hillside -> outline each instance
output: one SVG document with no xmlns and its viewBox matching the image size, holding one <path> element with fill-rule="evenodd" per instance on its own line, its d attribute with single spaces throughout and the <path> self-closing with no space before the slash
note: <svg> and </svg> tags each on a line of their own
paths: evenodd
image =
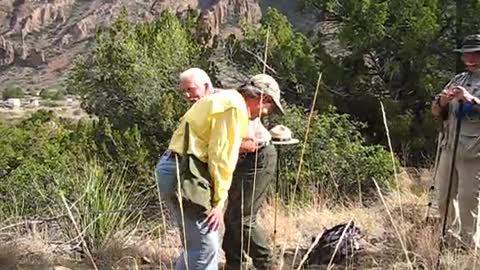
<svg viewBox="0 0 480 270">
<path fill-rule="evenodd" d="M 302 21 L 307 21 L 297 14 L 297 1 L 224 0 L 88 0 L 0 0 L 0 79 L 2 83 L 1 88 L 12 86 L 20 86 L 24 88 L 48 88 L 57 85 L 66 74 L 76 55 L 83 53 L 91 47 L 96 29 L 110 24 L 124 7 L 135 20 L 151 20 L 160 14 L 162 10 L 169 8 L 180 14 L 186 11 L 188 7 L 199 10 L 206 27 L 214 33 L 223 36 L 233 33 L 240 34 L 239 26 L 243 22 L 255 23 L 259 21 L 263 12 L 270 6 L 276 7 L 293 19 L 301 27 L 306 25 Z"/>
</svg>

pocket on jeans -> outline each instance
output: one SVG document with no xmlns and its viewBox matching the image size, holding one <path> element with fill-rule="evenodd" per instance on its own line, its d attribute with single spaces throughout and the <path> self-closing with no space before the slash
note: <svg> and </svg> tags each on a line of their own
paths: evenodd
<svg viewBox="0 0 480 270">
<path fill-rule="evenodd" d="M 167 159 L 163 160 L 161 159 L 157 165 L 156 170 L 156 174 L 158 185 L 159 183 L 160 192 L 166 195 L 173 195 L 175 188 L 175 183 L 177 179 L 176 165 L 174 161 L 173 162 Z"/>
</svg>

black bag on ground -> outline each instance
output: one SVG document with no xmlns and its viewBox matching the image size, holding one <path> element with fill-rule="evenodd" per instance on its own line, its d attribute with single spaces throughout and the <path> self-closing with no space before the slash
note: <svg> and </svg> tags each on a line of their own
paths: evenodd
<svg viewBox="0 0 480 270">
<path fill-rule="evenodd" d="M 359 241 L 362 237 L 359 227 L 355 226 L 354 222 L 349 223 L 345 223 L 337 225 L 329 229 L 325 230 L 318 242 L 314 247 L 306 260 L 306 265 L 317 265 L 328 264 L 335 252 L 333 263 L 338 264 L 352 259 L 355 253 L 357 253 L 361 249 Z M 312 242 L 316 239 L 313 237 Z M 342 240 L 342 234 L 344 235 Z M 338 245 L 337 251 L 335 251 Z"/>
</svg>

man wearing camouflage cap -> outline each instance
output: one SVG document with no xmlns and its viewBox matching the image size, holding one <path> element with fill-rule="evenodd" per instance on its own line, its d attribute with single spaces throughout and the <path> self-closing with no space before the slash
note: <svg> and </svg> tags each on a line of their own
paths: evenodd
<svg viewBox="0 0 480 270">
<path fill-rule="evenodd" d="M 462 59 L 467 71 L 456 75 L 444 88 L 441 93 L 437 95 L 432 105 L 432 114 L 442 119 L 442 132 L 439 140 L 440 148 L 440 158 L 436 168 L 436 183 L 438 190 L 438 202 L 440 214 L 443 220 L 448 202 L 450 204 L 448 216 L 451 222 L 454 215 L 452 201 L 457 196 L 459 206 L 461 229 L 460 234 L 463 242 L 470 244 L 474 233 L 476 210 L 478 206 L 478 196 L 480 177 L 480 77 L 480 35 L 470 35 L 464 39 L 462 47 L 454 50 L 462 54 Z M 455 142 L 456 125 L 458 117 L 460 117 L 460 127 L 457 149 L 455 157 L 453 151 Z M 459 101 L 463 102 L 463 110 L 458 113 Z M 448 187 L 451 180 L 452 182 L 451 193 L 448 197 Z M 451 168 L 451 161 L 455 158 L 455 166 Z M 453 170 L 453 178 L 450 180 L 450 169 Z M 449 196 L 450 202 L 446 201 Z"/>
<path fill-rule="evenodd" d="M 266 197 L 268 185 L 274 179 L 277 157 L 277 152 L 271 141 L 271 136 L 258 117 L 255 121 L 251 121 L 249 129 L 251 141 L 256 147 L 240 155 L 233 177 L 232 186 L 229 191 L 228 204 L 224 219 L 225 223 L 225 233 L 222 246 L 226 257 L 226 264 L 225 269 L 241 269 L 240 265 L 246 254 L 250 256 L 256 269 L 276 269 L 273 263 L 273 255 L 262 230 L 257 226 L 256 219 L 257 214 Z M 270 75 L 260 74 L 251 78 L 237 89 L 239 92 L 271 99 L 281 113 L 284 113 L 280 100 L 280 89 L 278 84 Z"/>
</svg>

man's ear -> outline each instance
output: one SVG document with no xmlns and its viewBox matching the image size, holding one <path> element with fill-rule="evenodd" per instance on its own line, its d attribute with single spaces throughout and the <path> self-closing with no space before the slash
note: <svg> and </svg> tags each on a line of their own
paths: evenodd
<svg viewBox="0 0 480 270">
<path fill-rule="evenodd" d="M 206 92 L 210 92 L 211 90 L 208 83 L 204 83 L 205 90 Z"/>
</svg>

